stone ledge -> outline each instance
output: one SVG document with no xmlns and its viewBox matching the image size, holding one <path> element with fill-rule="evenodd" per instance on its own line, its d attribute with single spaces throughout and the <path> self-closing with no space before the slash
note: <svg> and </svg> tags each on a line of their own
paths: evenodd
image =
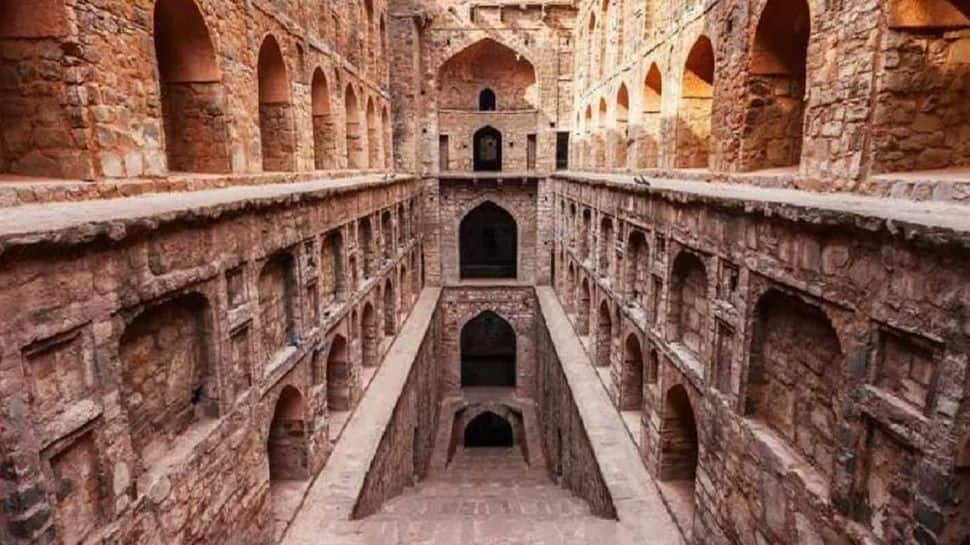
<svg viewBox="0 0 970 545">
<path fill-rule="evenodd" d="M 0 208 L 0 255 L 12 248 L 42 244 L 57 245 L 84 244 L 103 236 L 115 241 L 123 239 L 135 232 L 155 230 L 166 224 L 187 224 L 204 220 L 213 220 L 228 214 L 282 205 L 293 206 L 306 202 L 321 200 L 343 193 L 388 186 L 417 179 L 408 175 L 393 175 L 389 177 L 374 174 L 341 179 L 323 179 L 293 183 L 235 187 L 178 193 L 151 194 L 134 197 L 67 203 L 53 203 Z"/>
<path fill-rule="evenodd" d="M 633 175 L 578 172 L 562 172 L 551 175 L 555 179 L 653 196 L 679 203 L 696 203 L 743 213 L 760 215 L 820 226 L 847 226 L 872 233 L 881 233 L 919 243 L 942 246 L 953 245 L 970 250 L 970 207 L 952 202 L 922 202 L 833 193 L 816 193 L 802 190 L 758 187 L 747 185 L 665 178 L 649 178 L 649 186 L 635 183 Z"/>
<path fill-rule="evenodd" d="M 360 523 L 350 519 L 383 436 L 394 415 L 398 399 L 405 386 L 421 346 L 431 326 L 441 292 L 441 288 L 425 288 L 414 306 L 410 317 L 404 324 L 367 390 L 349 419 L 328 463 L 316 478 L 304 500 L 304 505 L 281 541 L 282 545 L 313 545 L 319 543 L 339 543 L 347 545 L 362 542 L 363 537 L 355 532 Z"/>
<path fill-rule="evenodd" d="M 535 287 L 540 308 L 586 431 L 602 475 L 612 497 L 620 523 L 647 542 L 659 545 L 685 543 L 682 535 L 667 509 L 653 480 L 642 463 L 638 450 L 604 388 L 598 379 L 594 368 L 575 334 L 554 290 L 550 286 Z"/>
</svg>

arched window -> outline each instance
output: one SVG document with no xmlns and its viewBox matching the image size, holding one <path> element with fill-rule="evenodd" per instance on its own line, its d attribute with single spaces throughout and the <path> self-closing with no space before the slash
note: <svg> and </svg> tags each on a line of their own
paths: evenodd
<svg viewBox="0 0 970 545">
<path fill-rule="evenodd" d="M 515 220 L 506 210 L 491 202 L 485 202 L 467 214 L 460 224 L 460 278 L 517 278 L 517 226 Z"/>
<path fill-rule="evenodd" d="M 259 50 L 257 71 L 258 75 L 260 133 L 263 167 L 263 171 L 292 171 L 295 167 L 294 122 L 287 69 L 279 43 L 273 36 L 266 36 Z"/>
<path fill-rule="evenodd" d="M 473 141 L 473 171 L 502 171 L 502 134 L 496 129 L 490 126 L 487 126 L 480 129 L 474 134 Z"/>
<path fill-rule="evenodd" d="M 479 111 L 492 111 L 496 110 L 496 95 L 490 88 L 484 88 L 479 95 Z"/>
<path fill-rule="evenodd" d="M 461 363 L 461 387 L 514 387 L 516 382 L 516 336 L 512 327 L 505 319 L 490 311 L 485 311 L 465 324 L 460 333 Z"/>
</svg>

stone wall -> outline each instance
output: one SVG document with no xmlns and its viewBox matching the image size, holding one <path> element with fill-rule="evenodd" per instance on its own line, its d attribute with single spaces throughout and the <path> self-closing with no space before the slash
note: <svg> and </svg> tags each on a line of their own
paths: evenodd
<svg viewBox="0 0 970 545">
<path fill-rule="evenodd" d="M 313 121 L 313 96 L 321 94 L 314 86 L 326 86 L 333 111 L 344 115 L 344 89 L 354 88 L 361 117 L 368 102 L 374 102 L 376 112 L 389 111 L 387 52 L 387 7 L 384 1 L 336 5 L 326 1 L 278 3 L 261 0 L 244 3 L 222 0 L 163 0 L 147 8 L 119 0 L 106 2 L 45 0 L 30 10 L 21 9 L 15 0 L 0 1 L 2 72 L 12 77 L 4 78 L 0 173 L 87 179 L 163 176 L 175 171 L 248 173 L 279 169 L 307 171 L 317 168 Z M 278 44 L 283 59 L 278 78 L 288 111 L 260 112 L 258 82 L 265 77 L 258 66 L 260 46 L 268 35 Z M 343 122 L 337 122 L 332 129 L 339 148 L 327 168 L 348 168 Z M 389 132 L 390 116 L 377 115 L 379 136 Z M 269 128 L 286 126 L 287 138 L 277 138 Z M 281 141 L 289 160 L 276 161 Z"/>
<path fill-rule="evenodd" d="M 970 265 L 963 255 L 964 236 L 956 231 L 948 242 L 935 238 L 930 227 L 913 224 L 904 236 L 888 221 L 853 212 L 758 200 L 752 195 L 724 193 L 715 198 L 669 189 L 650 189 L 571 176 L 553 179 L 558 267 L 554 284 L 578 331 L 596 330 L 603 301 L 618 309 L 621 323 L 613 326 L 612 357 L 607 387 L 619 407 L 631 380 L 642 385 L 642 406 L 622 408 L 636 411 L 640 426 L 631 429 L 640 444 L 643 460 L 676 510 L 686 497 L 671 490 L 686 490 L 692 495 L 680 518 L 696 543 L 720 544 L 791 543 L 947 543 L 965 527 L 967 501 L 963 455 L 968 412 L 966 382 L 969 341 L 965 317 L 970 300 L 965 281 Z M 595 261 L 579 257 L 580 241 L 587 235 L 583 218 L 589 211 L 593 227 L 613 219 L 618 265 L 605 280 Z M 644 268 L 635 275 L 619 275 L 633 258 Z M 595 344 L 586 345 L 592 359 L 596 353 Z"/>
<path fill-rule="evenodd" d="M 555 346 L 550 336 L 543 315 L 539 313 L 535 322 L 535 332 L 538 357 L 536 363 L 537 385 L 537 413 L 542 443 L 551 476 L 561 484 L 588 502 L 595 515 L 607 518 L 616 518 L 616 512 L 611 494 L 604 480 L 595 454 L 590 444 L 585 425 L 579 413 Z"/>
<path fill-rule="evenodd" d="M 574 24 L 576 89 L 571 164 L 573 169 L 706 168 L 708 180 L 751 181 L 734 173 L 758 172 L 758 182 L 784 187 L 941 199 L 967 200 L 965 174 L 955 189 L 938 171 L 907 179 L 903 174 L 934 169 L 968 167 L 966 140 L 969 107 L 955 98 L 966 94 L 968 17 L 951 0 L 827 3 L 810 0 L 718 0 L 703 2 L 581 2 Z M 703 93 L 695 84 L 697 46 L 709 40 L 712 45 L 712 75 Z M 780 166 L 786 171 L 762 172 Z"/>
<path fill-rule="evenodd" d="M 420 211 L 412 202 L 422 196 L 423 184 L 406 178 L 330 189 L 321 181 L 310 189 L 280 191 L 278 198 L 238 198 L 217 206 L 185 194 L 178 211 L 133 219 L 96 217 L 79 230 L 53 228 L 26 239 L 5 237 L 2 298 L 11 310 L 5 317 L 0 395 L 4 427 L 0 440 L 4 471 L 0 484 L 5 500 L 0 538 L 4 543 L 76 543 L 97 538 L 119 544 L 143 541 L 269 544 L 293 514 L 277 496 L 277 479 L 308 478 L 322 467 L 343 421 L 332 415 L 353 408 L 363 387 L 361 323 L 366 306 L 385 317 L 383 332 L 395 331 L 416 298 L 420 248 L 419 219 L 403 215 Z M 355 287 L 349 283 L 351 258 L 361 253 L 353 226 L 362 218 L 380 218 L 384 209 L 393 222 L 374 248 L 383 256 Z M 370 348 L 376 361 L 390 345 L 380 336 Z M 343 381 L 330 409 L 329 381 Z M 148 208 L 170 196 L 157 195 L 142 201 Z M 116 214 L 126 214 L 126 202 L 116 201 Z M 393 292 L 389 314 L 383 290 Z M 95 234 L 112 228 L 110 237 Z"/>
</svg>

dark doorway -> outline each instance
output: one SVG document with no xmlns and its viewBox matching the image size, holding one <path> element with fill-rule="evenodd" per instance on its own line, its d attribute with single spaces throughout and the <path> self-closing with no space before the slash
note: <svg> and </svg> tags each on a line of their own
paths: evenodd
<svg viewBox="0 0 970 545">
<path fill-rule="evenodd" d="M 468 213 L 461 223 L 459 236 L 460 248 L 460 278 L 517 278 L 517 225 L 513 217 L 505 210 L 489 200 Z"/>
<path fill-rule="evenodd" d="M 491 311 L 485 311 L 467 323 L 462 329 L 460 337 L 461 359 L 461 387 L 514 387 L 516 380 L 516 336 L 514 330 L 507 321 Z"/>
<path fill-rule="evenodd" d="M 479 99 L 479 111 L 492 111 L 496 110 L 496 95 L 491 89 L 485 88 L 480 92 Z"/>
<path fill-rule="evenodd" d="M 473 141 L 474 164 L 473 167 L 474 171 L 501 171 L 502 165 L 502 135 L 498 130 L 489 126 L 480 129 L 474 134 Z"/>
<path fill-rule="evenodd" d="M 514 446 L 514 439 L 511 424 L 505 419 L 491 412 L 485 412 L 472 420 L 465 429 L 464 438 L 464 446 L 473 448 L 480 447 L 503 447 L 508 448 Z"/>
<path fill-rule="evenodd" d="M 569 157 L 569 132 L 557 132 L 556 149 L 556 170 L 564 170 L 568 169 L 569 163 L 568 159 Z"/>
</svg>

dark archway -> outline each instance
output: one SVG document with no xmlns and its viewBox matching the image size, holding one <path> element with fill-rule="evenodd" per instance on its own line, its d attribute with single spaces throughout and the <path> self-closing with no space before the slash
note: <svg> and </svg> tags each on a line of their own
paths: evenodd
<svg viewBox="0 0 970 545">
<path fill-rule="evenodd" d="M 464 444 L 466 448 L 489 447 L 499 447 L 510 448 L 514 446 L 514 436 L 511 424 L 504 418 L 492 412 L 484 412 L 475 418 L 466 426 L 464 434 Z"/>
<path fill-rule="evenodd" d="M 267 454 L 269 459 L 270 481 L 301 480 L 309 478 L 304 399 L 300 392 L 292 386 L 285 386 L 278 400 L 267 440 Z"/>
<path fill-rule="evenodd" d="M 485 87 L 479 94 L 479 111 L 496 111 L 496 94 L 490 89 Z"/>
<path fill-rule="evenodd" d="M 461 364 L 461 387 L 514 387 L 516 383 L 516 335 L 514 330 L 506 320 L 491 311 L 485 311 L 465 324 L 460 333 Z"/>
<path fill-rule="evenodd" d="M 352 370 L 348 356 L 348 349 L 347 342 L 343 336 L 337 334 L 331 342 L 331 346 L 326 366 L 327 398 L 328 407 L 332 412 L 350 410 L 353 393 L 351 385 Z"/>
<path fill-rule="evenodd" d="M 501 132 L 491 126 L 487 126 L 480 129 L 474 134 L 473 141 L 473 171 L 502 171 L 502 137 Z"/>
<path fill-rule="evenodd" d="M 292 171 L 295 167 L 295 131 L 289 79 L 286 65 L 279 42 L 270 34 L 264 40 L 259 50 L 257 72 L 258 78 L 260 131 L 263 171 Z"/>
<path fill-rule="evenodd" d="M 468 213 L 462 221 L 459 229 L 460 255 L 460 278 L 517 278 L 517 224 L 511 214 L 491 201 L 486 201 Z"/>
</svg>

